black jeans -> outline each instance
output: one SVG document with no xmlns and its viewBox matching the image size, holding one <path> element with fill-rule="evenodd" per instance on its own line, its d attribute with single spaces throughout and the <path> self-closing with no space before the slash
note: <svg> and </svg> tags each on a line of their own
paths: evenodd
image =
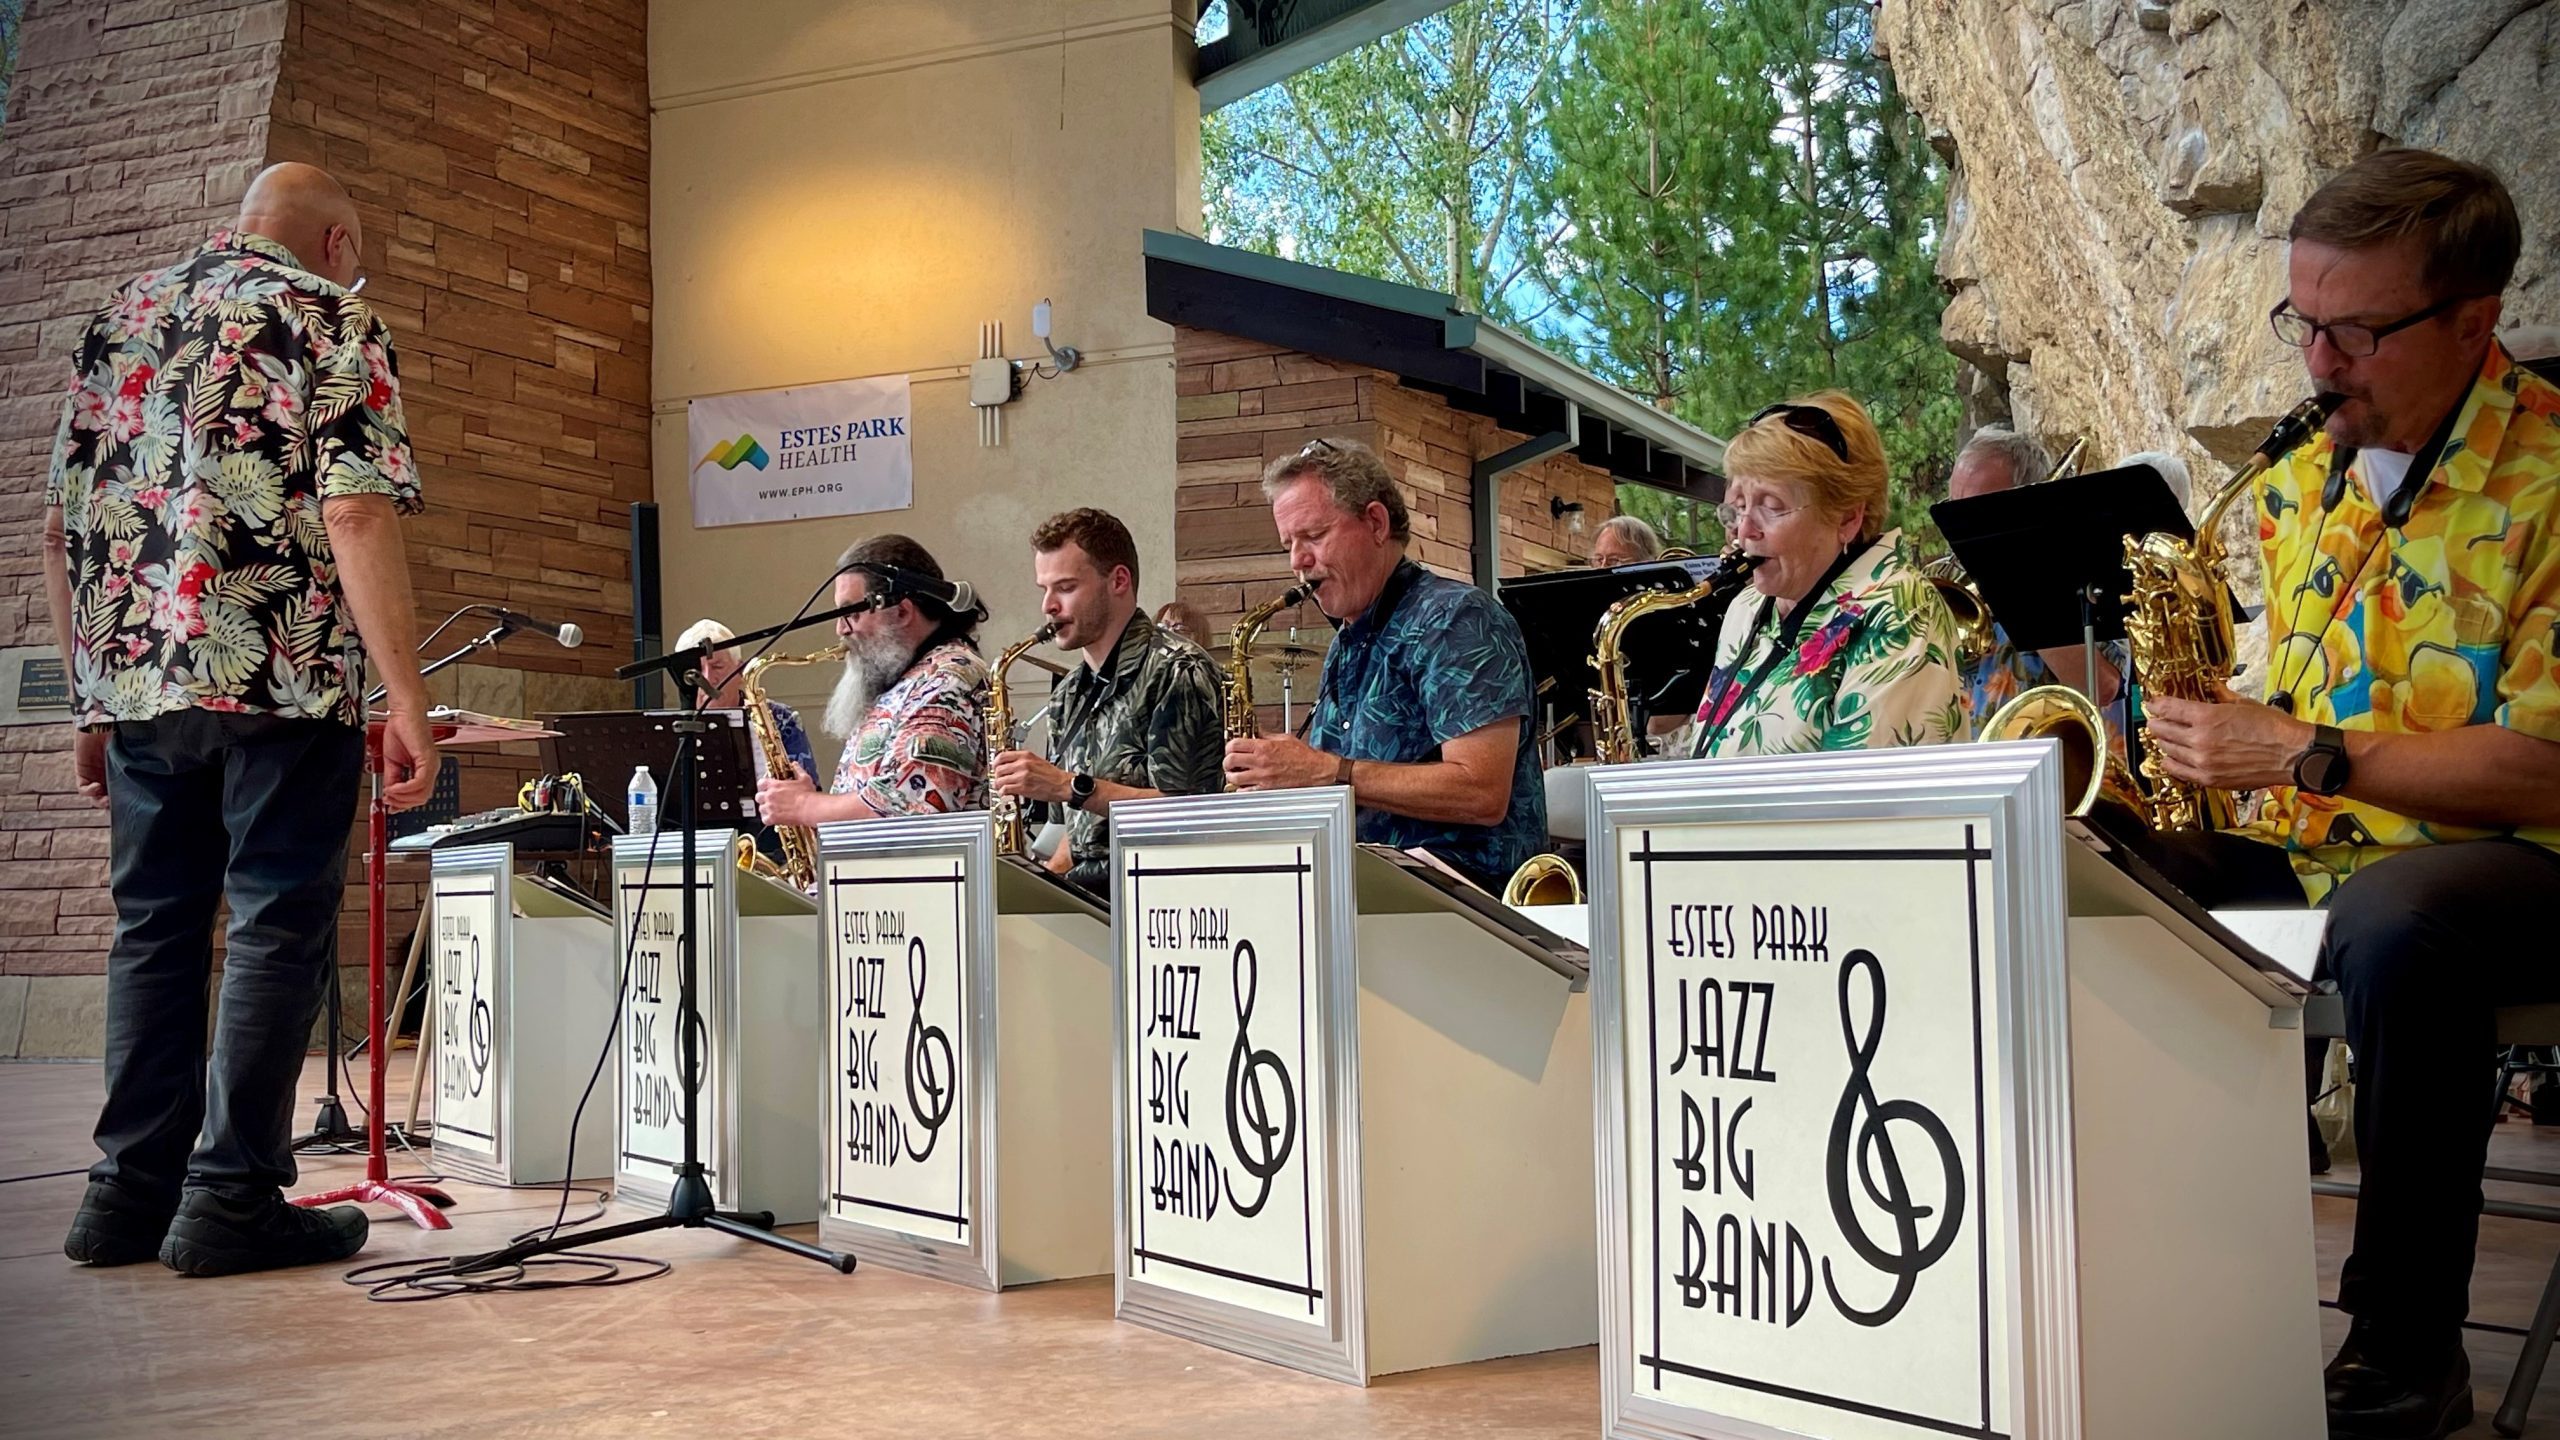
<svg viewBox="0 0 2560 1440">
<path fill-rule="evenodd" d="M 108 745 L 112 890 L 118 921 L 109 958 L 105 1058 L 107 1097 L 94 1134 L 102 1154 L 89 1175 L 156 1203 L 174 1205 L 182 1188 L 202 1188 L 239 1201 L 273 1196 L 296 1178 L 289 1140 L 295 1089 L 313 1024 L 334 968 L 336 928 L 363 757 L 362 731 L 333 721 L 189 710 L 116 726 Z M 209 1062 L 206 1041 L 212 928 L 219 900 L 230 903 L 228 943 Z"/>
<path fill-rule="evenodd" d="M 2320 964 L 2345 1001 L 2347 1038 L 2357 1063 L 2355 1130 L 2361 1173 L 2353 1249 L 2341 1273 L 2340 1308 L 2411 1346 L 2429 1350 L 2456 1342 L 2468 1305 L 2493 1104 L 2494 1009 L 2502 1006 L 2560 1000 L 2551 926 L 2560 913 L 2560 855 L 2517 839 L 2493 839 L 2424 847 L 2361 868 L 2333 894 Z"/>
</svg>

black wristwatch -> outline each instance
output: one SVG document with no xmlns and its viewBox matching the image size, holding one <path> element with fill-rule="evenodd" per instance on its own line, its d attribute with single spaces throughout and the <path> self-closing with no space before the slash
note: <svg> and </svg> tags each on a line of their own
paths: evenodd
<svg viewBox="0 0 2560 1440">
<path fill-rule="evenodd" d="M 1070 781 L 1070 803 L 1073 808 L 1082 811 L 1092 799 L 1096 790 L 1096 777 L 1084 772 L 1075 772 Z"/>
<path fill-rule="evenodd" d="M 2332 725 L 2318 725 L 2311 743 L 2292 762 L 2292 776 L 2295 786 L 2305 793 L 2322 796 L 2334 796 L 2344 789 L 2349 780 L 2350 766 L 2342 730 Z"/>
</svg>

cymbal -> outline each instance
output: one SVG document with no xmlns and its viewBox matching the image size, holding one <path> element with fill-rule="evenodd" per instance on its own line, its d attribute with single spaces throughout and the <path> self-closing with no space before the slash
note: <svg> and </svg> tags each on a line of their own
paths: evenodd
<svg viewBox="0 0 2560 1440">
<path fill-rule="evenodd" d="M 1256 648 L 1249 657 L 1252 668 L 1257 672 L 1286 678 L 1300 671 L 1320 668 L 1324 651 L 1312 647 L 1292 644 Z"/>
</svg>

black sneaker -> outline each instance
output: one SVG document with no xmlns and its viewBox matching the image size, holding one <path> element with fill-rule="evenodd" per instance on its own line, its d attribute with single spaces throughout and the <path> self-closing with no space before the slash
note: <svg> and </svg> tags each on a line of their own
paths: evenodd
<svg viewBox="0 0 2560 1440">
<path fill-rule="evenodd" d="M 64 1254 L 75 1263 L 100 1267 L 134 1264 L 154 1257 L 169 1229 L 175 1204 L 152 1202 L 108 1181 L 89 1182 L 84 1198 L 64 1242 Z"/>
<path fill-rule="evenodd" d="M 209 1191 L 190 1189 L 184 1195 L 157 1255 L 163 1264 L 185 1275 L 207 1277 L 336 1261 L 349 1258 L 362 1249 L 369 1230 L 368 1217 L 354 1205 L 315 1209 L 293 1206 L 277 1194 L 258 1201 L 230 1201 Z"/>
</svg>

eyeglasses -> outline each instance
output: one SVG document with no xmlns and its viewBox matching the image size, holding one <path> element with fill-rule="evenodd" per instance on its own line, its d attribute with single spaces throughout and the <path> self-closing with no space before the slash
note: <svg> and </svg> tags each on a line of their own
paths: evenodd
<svg viewBox="0 0 2560 1440">
<path fill-rule="evenodd" d="M 2455 294 L 2400 319 L 2380 325 L 2316 322 L 2292 309 L 2289 301 L 2280 302 L 2268 313 L 2271 327 L 2278 340 L 2297 348 L 2310 349 L 2324 332 L 2335 349 L 2345 356 L 2360 358 L 2375 354 L 2384 338 L 2433 318 L 2476 296 Z"/>
<path fill-rule="evenodd" d="M 1761 497 L 1745 507 L 1727 503 L 1719 504 L 1714 512 L 1722 525 L 1730 532 L 1747 513 L 1764 530 L 1797 513 L 1804 507 L 1781 507 L 1768 497 Z"/>
<path fill-rule="evenodd" d="M 1845 464 L 1850 460 L 1845 435 L 1834 416 L 1823 407 L 1784 403 L 1778 403 L 1765 408 L 1752 417 L 1748 424 L 1755 425 L 1772 416 L 1780 416 L 1787 428 L 1824 444 Z"/>
<path fill-rule="evenodd" d="M 1310 441 L 1293 456 L 1293 461 L 1309 459 L 1320 454 L 1335 453 L 1341 452 L 1344 447 L 1329 439 L 1320 437 Z"/>
<path fill-rule="evenodd" d="M 364 289 L 369 277 L 366 273 L 360 271 L 347 288 L 347 293 L 351 295 L 359 293 Z"/>
</svg>

